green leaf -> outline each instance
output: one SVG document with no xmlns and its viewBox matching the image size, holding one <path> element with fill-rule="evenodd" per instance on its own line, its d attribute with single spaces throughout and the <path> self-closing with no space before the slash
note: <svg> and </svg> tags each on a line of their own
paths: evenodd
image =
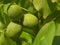
<svg viewBox="0 0 60 45">
<path fill-rule="evenodd" d="M 33 6 L 29 6 L 28 8 L 29 12 L 30 12 L 34 13 L 34 9 Z"/>
<path fill-rule="evenodd" d="M 8 25 L 10 21 L 10 19 L 7 14 L 5 14 L 4 10 L 4 6 L 3 8 L 4 4 L 1 8 L 0 13 L 1 11 L 1 21 L 6 25 Z"/>
<path fill-rule="evenodd" d="M 55 36 L 54 40 L 52 45 L 60 45 L 60 36 Z"/>
<path fill-rule="evenodd" d="M 6 38 L 7 45 L 17 45 L 16 42 L 9 38 Z"/>
<path fill-rule="evenodd" d="M 44 21 L 44 24 L 49 22 L 53 20 L 55 20 L 55 18 L 59 18 L 58 17 L 60 18 L 59 13 L 60 15 L 60 11 L 57 11 L 53 12 L 49 15 L 47 17 Z M 56 20 L 57 22 L 58 20 L 59 19 Z"/>
<path fill-rule="evenodd" d="M 44 0 L 33 0 L 33 4 L 36 10 L 38 11 L 42 9 Z"/>
<path fill-rule="evenodd" d="M 4 8 L 3 6 L 4 10 L 4 14 L 5 12 L 7 15 L 8 9 L 11 3 L 7 3 L 9 4 L 4 4 Z"/>
<path fill-rule="evenodd" d="M 3 5 L 2 2 L 1 4 L 0 2 L 0 9 Z"/>
<path fill-rule="evenodd" d="M 0 21 L 3 22 L 2 14 L 1 9 L 3 5 L 4 4 L 0 4 Z"/>
<path fill-rule="evenodd" d="M 60 36 L 60 23 L 57 23 L 56 35 L 56 36 Z"/>
<path fill-rule="evenodd" d="M 30 3 L 29 4 L 29 0 L 23 0 L 25 1 L 21 0 L 20 0 L 21 6 L 25 8 L 27 8 Z"/>
<path fill-rule="evenodd" d="M 57 3 L 57 10 L 60 10 L 60 0 L 58 0 Z"/>
<path fill-rule="evenodd" d="M 46 24 L 40 29 L 40 30 L 37 35 L 33 43 L 33 45 L 52 45 L 52 43 L 55 33 L 55 23 L 54 22 L 50 22 Z"/>
<path fill-rule="evenodd" d="M 33 4 L 36 10 L 38 11 L 42 9 L 43 9 L 43 14 L 45 19 L 51 12 L 51 11 L 49 7 L 48 2 L 47 0 L 33 0 Z"/>
<path fill-rule="evenodd" d="M 22 40 L 22 45 L 29 45 L 27 42 L 23 41 Z"/>
<path fill-rule="evenodd" d="M 51 0 L 47 0 L 47 1 L 49 5 L 49 9 L 50 7 L 51 12 L 55 12 L 56 11 L 56 7 L 57 3 L 56 2 L 54 3 L 51 2 Z"/>
<path fill-rule="evenodd" d="M 7 16 L 9 15 L 7 15 L 4 13 L 3 12 L 2 17 L 3 21 L 6 26 L 9 24 L 10 20 L 11 19 Z"/>
<path fill-rule="evenodd" d="M 58 13 L 56 19 L 55 18 L 56 26 L 56 35 L 54 36 L 60 36 L 60 13 Z M 59 15 L 58 16 L 58 14 L 59 14 Z"/>
<path fill-rule="evenodd" d="M 32 44 L 32 38 L 30 34 L 26 32 L 23 31 L 21 35 L 20 34 L 20 38 L 22 38 L 26 40 L 29 44 Z"/>
<path fill-rule="evenodd" d="M 4 4 L 11 3 L 15 3 L 13 2 L 17 3 L 19 1 L 15 0 L 4 0 L 3 2 Z"/>
<path fill-rule="evenodd" d="M 0 45 L 7 45 L 7 43 L 5 39 L 3 30 L 0 30 Z"/>
<path fill-rule="evenodd" d="M 0 0 L 0 3 L 3 3 L 4 0 Z"/>
<path fill-rule="evenodd" d="M 22 30 L 32 35 L 33 36 L 35 36 L 35 31 L 36 30 L 32 29 L 26 27 L 23 27 Z"/>
<path fill-rule="evenodd" d="M 43 7 L 43 14 L 45 19 L 51 12 L 50 8 L 48 4 L 48 1 L 46 0 L 44 0 Z"/>
<path fill-rule="evenodd" d="M 0 21 L 4 22 L 3 21 L 2 14 L 1 12 L 1 8 L 0 11 Z"/>
<path fill-rule="evenodd" d="M 5 26 L 0 20 L 0 29 L 4 29 L 5 27 Z"/>
</svg>

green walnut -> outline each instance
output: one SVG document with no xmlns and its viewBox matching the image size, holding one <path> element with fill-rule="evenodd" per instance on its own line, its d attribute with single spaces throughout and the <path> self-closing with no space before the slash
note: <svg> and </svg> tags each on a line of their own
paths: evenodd
<svg viewBox="0 0 60 45">
<path fill-rule="evenodd" d="M 7 26 L 6 34 L 8 37 L 12 37 L 16 35 L 17 33 L 21 31 L 22 27 L 22 26 L 13 22 L 9 22 L 11 23 Z"/>
<path fill-rule="evenodd" d="M 23 25 L 26 26 L 31 27 L 36 25 L 37 23 L 38 25 L 38 21 L 37 17 L 32 14 L 25 14 L 24 17 Z"/>
<path fill-rule="evenodd" d="M 8 16 L 13 17 L 17 17 L 15 16 L 20 15 L 21 9 L 18 5 L 11 5 L 9 9 L 8 10 Z"/>
</svg>

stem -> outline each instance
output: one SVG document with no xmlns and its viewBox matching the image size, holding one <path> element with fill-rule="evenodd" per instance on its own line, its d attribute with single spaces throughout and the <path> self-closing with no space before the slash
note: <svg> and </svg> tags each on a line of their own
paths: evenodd
<svg viewBox="0 0 60 45">
<path fill-rule="evenodd" d="M 19 7 L 22 9 L 26 11 L 26 12 L 30 12 L 31 13 L 30 11 L 22 7 Z"/>
<path fill-rule="evenodd" d="M 30 34 L 34 36 L 35 35 L 33 31 L 33 29 L 25 28 L 22 29 L 22 30 L 29 33 Z"/>
</svg>

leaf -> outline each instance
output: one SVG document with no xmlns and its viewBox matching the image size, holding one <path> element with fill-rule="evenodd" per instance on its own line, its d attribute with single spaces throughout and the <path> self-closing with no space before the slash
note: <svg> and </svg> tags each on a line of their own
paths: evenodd
<svg viewBox="0 0 60 45">
<path fill-rule="evenodd" d="M 0 4 L 1 3 L 5 0 L 0 0 Z"/>
<path fill-rule="evenodd" d="M 6 38 L 7 45 L 17 45 L 12 39 L 8 38 Z"/>
<path fill-rule="evenodd" d="M 60 36 L 60 15 L 58 16 L 57 16 L 55 20 L 56 26 L 56 35 L 54 36 Z M 58 14 L 60 14 L 59 12 Z"/>
<path fill-rule="evenodd" d="M 55 36 L 54 40 L 52 45 L 60 45 L 60 36 Z"/>
<path fill-rule="evenodd" d="M 33 36 L 35 36 L 35 32 L 34 31 L 36 30 L 28 28 L 27 27 L 23 27 L 22 30 L 32 35 Z"/>
<path fill-rule="evenodd" d="M 46 24 L 40 29 L 40 30 L 37 35 L 33 43 L 33 45 L 52 45 L 52 43 L 55 33 L 55 23 L 54 22 L 50 22 Z"/>
<path fill-rule="evenodd" d="M 22 35 L 21 33 L 20 38 L 24 38 L 29 44 L 32 44 L 32 38 L 30 34 L 26 32 L 22 32 Z"/>
<path fill-rule="evenodd" d="M 27 42 L 23 41 L 22 40 L 22 45 L 29 45 Z"/>
<path fill-rule="evenodd" d="M 4 29 L 5 27 L 5 26 L 0 20 L 0 29 Z"/>
<path fill-rule="evenodd" d="M 60 13 L 60 11 L 57 11 L 53 12 L 49 15 L 47 17 L 44 21 L 44 24 L 49 22 L 53 20 L 56 20 L 54 19 L 58 17 L 57 16 L 60 17 L 59 15 Z"/>
<path fill-rule="evenodd" d="M 33 14 L 34 10 L 33 6 L 29 6 L 28 8 L 29 12 L 32 12 Z"/>
<path fill-rule="evenodd" d="M 48 1 L 46 0 L 44 0 L 43 7 L 43 14 L 45 19 L 51 12 L 50 8 L 48 4 Z"/>
<path fill-rule="evenodd" d="M 0 45 L 7 45 L 7 43 L 4 36 L 4 33 L 1 29 L 0 32 Z"/>
<path fill-rule="evenodd" d="M 42 9 L 44 0 L 33 0 L 33 4 L 36 10 L 38 11 Z"/>
<path fill-rule="evenodd" d="M 21 6 L 25 8 L 27 8 L 30 3 L 29 4 L 29 0 L 23 0 L 25 1 L 21 0 L 20 0 Z"/>
<path fill-rule="evenodd" d="M 15 2 L 16 3 L 19 1 L 15 0 L 4 0 L 3 3 L 5 4 L 14 2 L 13 3 Z"/>
<path fill-rule="evenodd" d="M 58 25 L 57 23 L 56 35 L 56 36 L 60 36 L 60 22 Z"/>
<path fill-rule="evenodd" d="M 2 16 L 4 24 L 7 26 L 11 20 L 9 19 L 11 18 L 7 17 L 9 16 L 4 13 L 2 15 Z"/>
<path fill-rule="evenodd" d="M 0 21 L 3 22 L 4 22 L 1 14 L 1 10 L 0 12 Z"/>
<path fill-rule="evenodd" d="M 3 5 L 2 2 L 1 4 L 0 2 L 0 9 Z"/>
<path fill-rule="evenodd" d="M 1 14 L 1 9 L 3 5 L 4 4 L 0 4 L 0 21 L 3 22 L 2 13 Z"/>
<path fill-rule="evenodd" d="M 10 19 L 7 14 L 4 14 L 7 12 L 4 12 L 4 7 L 2 5 L 1 10 L 1 18 L 3 19 L 3 23 L 7 26 L 9 24 L 10 20 Z M 5 9 L 5 11 L 6 11 L 6 10 Z"/>
<path fill-rule="evenodd" d="M 51 12 L 55 12 L 56 11 L 56 7 L 57 3 L 56 2 L 54 3 L 51 2 L 51 0 L 47 0 L 47 1 L 49 5 L 49 9 L 50 7 Z"/>
<path fill-rule="evenodd" d="M 4 4 L 4 8 L 3 6 L 4 10 L 4 14 L 5 12 L 7 15 L 8 9 L 11 3 L 7 3 L 9 4 Z"/>
<path fill-rule="evenodd" d="M 43 9 L 43 14 L 45 19 L 51 12 L 51 11 L 49 7 L 48 2 L 47 0 L 33 0 L 33 4 L 36 10 L 38 11 L 42 9 Z"/>
<path fill-rule="evenodd" d="M 57 3 L 57 10 L 60 10 L 60 0 L 58 0 Z"/>
</svg>

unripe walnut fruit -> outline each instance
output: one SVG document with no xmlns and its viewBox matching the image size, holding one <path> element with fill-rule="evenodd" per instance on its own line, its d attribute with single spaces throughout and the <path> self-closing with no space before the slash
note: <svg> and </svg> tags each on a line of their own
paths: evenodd
<svg viewBox="0 0 60 45">
<path fill-rule="evenodd" d="M 12 17 L 16 17 L 16 16 L 20 15 L 21 9 L 18 5 L 11 5 L 8 10 L 8 16 Z"/>
<path fill-rule="evenodd" d="M 11 23 L 7 26 L 6 34 L 8 37 L 12 37 L 16 35 L 17 33 L 21 31 L 22 26 L 13 22 L 9 22 Z"/>
<path fill-rule="evenodd" d="M 23 25 L 26 26 L 31 27 L 36 25 L 37 23 L 38 25 L 38 21 L 37 17 L 32 14 L 25 14 L 24 17 Z"/>
</svg>

